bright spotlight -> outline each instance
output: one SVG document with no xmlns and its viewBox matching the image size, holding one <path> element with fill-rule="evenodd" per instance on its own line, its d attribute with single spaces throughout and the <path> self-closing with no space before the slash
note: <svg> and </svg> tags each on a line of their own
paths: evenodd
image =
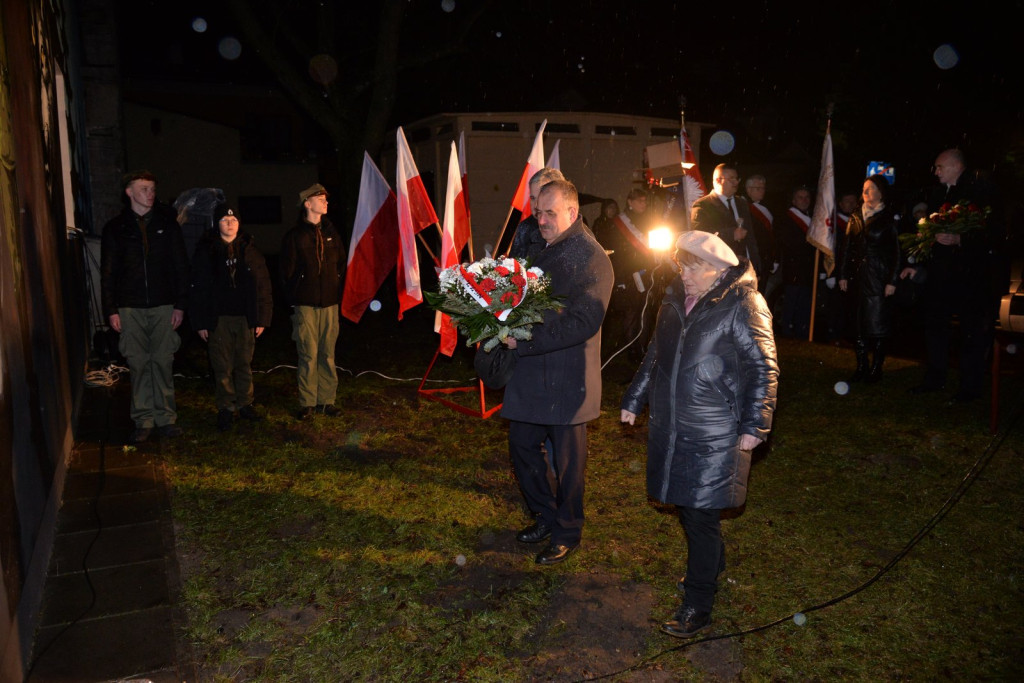
<svg viewBox="0 0 1024 683">
<path fill-rule="evenodd" d="M 659 226 L 648 232 L 648 245 L 651 250 L 657 252 L 668 252 L 673 248 L 675 241 L 675 236 L 671 229 L 665 226 Z"/>
</svg>

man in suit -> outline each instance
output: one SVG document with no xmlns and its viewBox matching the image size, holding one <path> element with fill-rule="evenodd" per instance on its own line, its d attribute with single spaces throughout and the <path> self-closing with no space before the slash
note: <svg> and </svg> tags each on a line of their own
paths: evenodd
<svg viewBox="0 0 1024 683">
<path fill-rule="evenodd" d="M 727 163 L 717 165 L 713 174 L 713 191 L 694 202 L 691 212 L 691 223 L 693 229 L 715 234 L 728 244 L 738 258 L 745 259 L 751 263 L 760 281 L 763 275 L 761 260 L 753 230 L 754 225 L 747 200 L 737 195 L 740 179 L 736 167 Z"/>
<path fill-rule="evenodd" d="M 924 291 L 927 367 L 923 382 L 911 390 L 915 394 L 944 390 L 948 365 L 952 316 L 958 316 L 960 339 L 959 387 L 950 404 L 969 403 L 981 397 L 998 298 L 993 293 L 993 263 L 1005 239 L 991 187 L 967 171 L 962 151 L 948 148 L 937 156 L 934 167 L 939 184 L 929 193 L 928 210 L 935 213 L 944 205 L 967 200 L 982 208 L 992 208 L 986 227 L 966 233 L 937 233 L 930 260 L 924 264 L 927 274 Z"/>
<path fill-rule="evenodd" d="M 518 341 L 510 336 L 505 342 L 518 358 L 511 378 L 506 386 L 502 416 L 509 420 L 509 446 L 515 472 L 530 511 L 535 515 L 537 521 L 516 535 L 521 543 L 550 542 L 536 557 L 537 564 L 550 565 L 563 561 L 580 543 L 583 525 L 584 474 L 587 456 L 586 423 L 599 416 L 601 396 L 600 335 L 613 284 L 613 268 L 603 248 L 582 224 L 575 185 L 565 180 L 555 180 L 542 187 L 537 200 L 539 233 L 545 243 L 533 262 L 551 278 L 552 294 L 561 298 L 562 310 L 545 312 L 542 324 L 534 325 L 532 339 Z M 548 477 L 549 464 L 555 475 L 554 491 Z M 543 446 L 549 438 L 554 447 L 550 450 Z M 550 452 L 553 462 L 546 462 Z"/>
</svg>

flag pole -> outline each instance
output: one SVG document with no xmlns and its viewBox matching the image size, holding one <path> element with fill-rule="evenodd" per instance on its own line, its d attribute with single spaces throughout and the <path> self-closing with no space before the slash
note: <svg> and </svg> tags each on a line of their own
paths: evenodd
<svg viewBox="0 0 1024 683">
<path fill-rule="evenodd" d="M 424 249 L 425 249 L 438 268 L 441 265 L 439 260 L 427 243 L 422 235 L 422 231 L 416 235 Z"/>
<path fill-rule="evenodd" d="M 820 281 L 819 274 L 820 250 L 816 245 L 813 276 L 812 293 L 808 341 L 813 343 L 816 314 L 816 303 L 818 287 Z M 833 103 L 829 103 L 826 109 L 826 115 L 827 119 L 826 128 L 826 140 L 830 136 L 831 122 L 834 107 Z M 819 180 L 819 194 L 821 189 Z"/>
<path fill-rule="evenodd" d="M 808 341 L 813 343 L 816 312 L 816 299 L 819 280 L 818 276 L 820 253 L 819 249 L 815 249 L 814 272 L 814 277 L 812 289 L 812 296 L 809 329 L 809 334 Z"/>
<path fill-rule="evenodd" d="M 500 246 L 501 240 L 504 234 L 506 228 L 510 219 L 515 208 L 514 206 L 510 206 L 510 208 L 503 223 L 497 239 L 494 245 L 495 252 L 492 256 L 496 256 L 500 255 L 497 252 Z M 514 233 L 513 238 L 514 240 Z"/>
</svg>

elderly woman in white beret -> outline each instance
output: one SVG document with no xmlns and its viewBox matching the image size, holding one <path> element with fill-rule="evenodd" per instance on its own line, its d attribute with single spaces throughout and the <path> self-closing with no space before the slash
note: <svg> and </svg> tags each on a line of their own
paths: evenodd
<svg viewBox="0 0 1024 683">
<path fill-rule="evenodd" d="M 659 311 L 653 341 L 621 404 L 621 421 L 632 424 L 645 405 L 649 408 L 647 482 L 648 496 L 663 503 L 676 504 L 688 547 L 686 574 L 680 583 L 685 597 L 675 615 L 660 628 L 671 636 L 689 639 L 709 627 L 719 575 L 726 565 L 720 523 L 720 511 L 744 505 L 752 451 L 768 437 L 776 401 L 778 370 L 771 315 L 758 289 L 753 269 L 747 261 L 740 261 L 730 247 L 714 234 L 690 230 L 679 237 L 674 258 L 681 274 L 667 290 Z"/>
</svg>

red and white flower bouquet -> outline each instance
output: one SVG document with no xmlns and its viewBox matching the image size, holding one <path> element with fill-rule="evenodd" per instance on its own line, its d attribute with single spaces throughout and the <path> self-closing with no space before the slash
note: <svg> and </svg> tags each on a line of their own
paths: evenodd
<svg viewBox="0 0 1024 683">
<path fill-rule="evenodd" d="M 937 234 L 963 234 L 984 227 L 991 207 L 981 208 L 965 199 L 955 204 L 946 203 L 941 206 L 938 211 L 920 219 L 916 227 L 916 232 L 903 234 L 899 238 L 901 245 L 914 263 L 920 263 L 929 259 Z"/>
<path fill-rule="evenodd" d="M 551 293 L 550 280 L 539 268 L 527 268 L 525 262 L 511 258 L 497 259 L 485 258 L 470 264 L 461 264 L 442 270 L 439 275 L 439 292 L 425 292 L 428 303 L 434 308 L 450 316 L 459 329 L 467 338 L 467 347 L 483 341 L 485 351 L 489 351 L 509 337 L 524 341 L 532 338 L 532 325 L 543 321 L 543 314 L 549 310 L 559 310 L 562 306 Z"/>
</svg>

